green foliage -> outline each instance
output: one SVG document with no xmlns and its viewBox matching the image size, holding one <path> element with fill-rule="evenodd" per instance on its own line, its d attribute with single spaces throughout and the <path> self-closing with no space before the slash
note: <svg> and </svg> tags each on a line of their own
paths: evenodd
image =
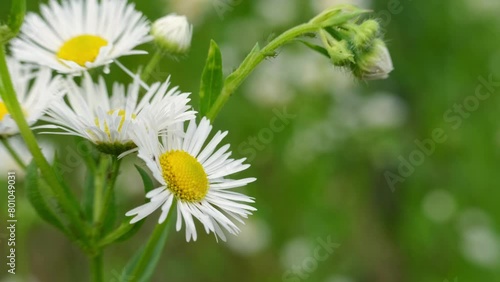
<svg viewBox="0 0 500 282">
<path fill-rule="evenodd" d="M 209 111 L 220 94 L 223 87 L 223 80 L 222 57 L 220 50 L 216 42 L 212 40 L 210 46 L 206 63 L 202 75 L 199 94 L 200 96 L 200 101 L 199 112 L 200 116 L 205 116 Z"/>
<path fill-rule="evenodd" d="M 40 177 L 37 166 L 34 162 L 31 162 L 28 167 L 26 173 L 26 195 L 28 199 L 40 217 L 50 224 L 59 229 L 67 234 L 67 230 L 63 223 L 61 219 L 54 210 L 50 203 L 54 204 L 54 199 L 51 195 L 51 191 L 47 189 L 47 185 Z"/>
</svg>

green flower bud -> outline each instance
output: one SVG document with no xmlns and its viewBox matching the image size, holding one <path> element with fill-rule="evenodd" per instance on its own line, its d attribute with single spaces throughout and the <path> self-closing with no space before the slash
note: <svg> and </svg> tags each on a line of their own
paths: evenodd
<svg viewBox="0 0 500 282">
<path fill-rule="evenodd" d="M 353 5 L 344 4 L 346 5 L 339 5 L 333 8 L 327 10 L 323 12 L 311 20 L 310 22 L 314 24 L 318 24 L 320 28 L 321 27 L 325 27 L 339 25 L 349 21 L 361 15 L 370 12 L 367 10 L 363 10 Z"/>
<path fill-rule="evenodd" d="M 338 41 L 330 34 L 324 30 L 320 30 L 320 35 L 324 45 L 333 64 L 337 66 L 345 66 L 349 64 L 354 62 L 354 55 L 349 48 L 348 42 L 344 40 Z"/>
<path fill-rule="evenodd" d="M 355 48 L 364 49 L 369 48 L 372 43 L 379 35 L 380 31 L 380 27 L 379 23 L 375 20 L 367 20 L 354 28 L 354 33 L 352 37 L 352 42 Z"/>
<path fill-rule="evenodd" d="M 157 45 L 165 52 L 174 55 L 186 55 L 190 48 L 193 30 L 192 25 L 190 24 L 185 16 L 180 16 L 173 13 L 155 21 L 152 25 L 151 32 Z"/>
</svg>

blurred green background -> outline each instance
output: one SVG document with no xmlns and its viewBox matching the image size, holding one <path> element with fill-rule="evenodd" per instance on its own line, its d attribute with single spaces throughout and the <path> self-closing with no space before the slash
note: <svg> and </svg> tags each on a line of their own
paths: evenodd
<svg viewBox="0 0 500 282">
<path fill-rule="evenodd" d="M 307 281 L 330 282 L 387 282 L 500 281 L 500 176 L 500 127 L 498 122 L 500 67 L 500 2 L 496 0 L 442 0 L 438 1 L 378 0 L 343 1 L 339 0 L 140 0 L 135 5 L 152 20 L 173 12 L 187 15 L 194 26 L 193 46 L 189 57 L 177 61 L 165 58 L 153 74 L 154 80 L 164 80 L 171 73 L 173 83 L 184 91 L 192 92 L 193 105 L 197 107 L 199 82 L 210 40 L 214 39 L 221 46 L 226 74 L 234 69 L 257 41 L 263 44 L 276 34 L 311 18 L 322 10 L 338 3 L 351 3 L 374 10 L 372 16 L 380 18 L 395 68 L 388 81 L 358 82 L 344 70 L 334 68 L 327 60 L 298 44 L 281 49 L 278 57 L 264 62 L 231 99 L 215 122 L 215 128 L 230 131 L 226 141 L 232 144 L 234 157 L 249 157 L 252 167 L 240 176 L 256 176 L 259 180 L 243 190 L 255 198 L 258 211 L 248 221 L 239 237 L 216 243 L 213 236 L 201 235 L 197 242 L 185 243 L 183 232 L 172 232 L 153 281 Z M 89 281 L 87 259 L 63 235 L 40 220 L 24 198 L 21 186 L 18 191 L 18 272 L 16 276 L 0 274 L 0 281 Z M 109 248 L 105 254 L 106 281 L 129 281 L 119 277 L 126 261 L 147 239 L 156 220 L 156 213 L 132 239 Z M 143 201 L 142 183 L 132 164 L 140 161 L 128 158 L 117 188 L 121 214 Z M 73 138 L 41 137 L 64 155 L 75 149 Z M 7 170 L 16 167 L 2 148 L 0 169 L 4 183 Z M 121 61 L 133 70 L 148 61 L 148 56 L 134 56 Z M 78 168 L 69 175 L 78 194 L 85 171 Z M 126 82 L 131 80 L 115 65 L 106 78 Z M 271 130 L 271 123 L 285 111 L 292 117 L 284 121 L 282 130 Z M 5 266 L 5 228 L 0 232 L 2 271 Z M 429 143 L 436 129 L 445 133 L 446 141 Z M 492 93 L 486 100 L 473 99 L 479 85 L 483 85 L 482 93 Z M 28 0 L 30 10 L 35 12 L 43 1 Z M 0 221 L 6 222 L 6 202 L 1 204 Z M 6 14 L 7 0 L 0 2 L 2 16 Z M 328 253 L 321 242 L 336 244 Z M 416 143 L 427 143 L 427 152 Z M 482 78 L 493 81 L 486 87 Z M 1 189 L 1 198 L 6 199 L 5 189 Z M 142 49 L 154 50 L 148 45 Z"/>
</svg>

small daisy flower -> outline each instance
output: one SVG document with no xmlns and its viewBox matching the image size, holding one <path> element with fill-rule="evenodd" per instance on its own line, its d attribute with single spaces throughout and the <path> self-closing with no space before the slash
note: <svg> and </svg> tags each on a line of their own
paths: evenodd
<svg viewBox="0 0 500 282">
<path fill-rule="evenodd" d="M 62 134 L 79 136 L 87 139 L 94 143 L 101 152 L 118 155 L 136 147 L 131 138 L 131 133 L 141 120 L 147 121 L 148 128 L 155 132 L 159 132 L 172 125 L 194 118 L 195 112 L 190 110 L 189 101 L 189 93 L 181 93 L 177 87 L 169 88 L 170 84 L 169 79 L 163 83 L 156 83 L 150 86 L 146 94 L 139 101 L 140 81 L 136 80 L 126 89 L 124 85 L 114 82 L 111 95 L 108 92 L 105 80 L 100 76 L 98 83 L 93 82 L 89 74 L 85 72 L 81 88 L 73 80 L 68 78 L 68 103 L 62 100 L 54 103 L 48 111 L 49 117 L 43 119 L 55 125 L 45 125 L 37 128 L 60 129 L 66 132 L 49 132 L 55 134 Z"/>
<path fill-rule="evenodd" d="M 191 120 L 188 127 L 183 136 L 167 133 L 159 137 L 154 132 L 148 131 L 143 127 L 139 127 L 135 135 L 136 142 L 138 146 L 138 157 L 143 159 L 155 178 L 162 185 L 146 194 L 149 202 L 126 213 L 127 216 L 135 216 L 130 223 L 139 221 L 161 207 L 161 214 L 158 223 L 164 222 L 175 201 L 177 213 L 176 231 L 180 230 L 184 221 L 186 228 L 186 241 L 197 240 L 197 233 L 193 218 L 198 219 L 203 225 L 207 233 L 213 232 L 218 237 L 225 241 L 224 229 L 235 236 L 241 230 L 234 224 L 233 219 L 244 224 L 243 219 L 257 209 L 244 203 L 254 203 L 253 198 L 230 190 L 256 181 L 255 177 L 235 180 L 225 178 L 230 175 L 247 169 L 249 165 L 243 163 L 245 159 L 234 160 L 230 158 L 229 145 L 225 145 L 216 150 L 217 146 L 228 133 L 219 131 L 204 147 L 212 128 L 208 119 L 203 118 L 198 126 L 195 120 Z"/>
<path fill-rule="evenodd" d="M 40 6 L 41 15 L 29 12 L 22 27 L 20 36 L 12 41 L 11 49 L 15 57 L 22 61 L 47 66 L 61 73 L 78 73 L 91 68 L 108 65 L 120 56 L 139 54 L 146 54 L 133 48 L 152 39 L 148 34 L 150 30 L 148 21 L 140 12 L 136 11 L 133 4 L 127 4 L 127 0 L 71 0 L 60 3 L 56 0 L 50 0 L 49 4 Z"/>
<path fill-rule="evenodd" d="M 31 126 L 42 117 L 45 111 L 52 102 L 61 98 L 64 93 L 64 89 L 61 76 L 52 78 L 52 71 L 47 68 L 37 69 L 24 65 L 12 58 L 8 58 L 7 63 L 17 97 L 28 123 Z M 9 113 L 5 104 L 0 97 L 0 137 L 4 137 L 16 134 L 19 132 L 18 126 Z"/>
<path fill-rule="evenodd" d="M 170 14 L 155 21 L 152 26 L 151 32 L 157 45 L 164 51 L 173 55 L 185 55 L 190 49 L 193 31 L 193 27 L 188 21 L 186 17 L 175 14 Z"/>
</svg>

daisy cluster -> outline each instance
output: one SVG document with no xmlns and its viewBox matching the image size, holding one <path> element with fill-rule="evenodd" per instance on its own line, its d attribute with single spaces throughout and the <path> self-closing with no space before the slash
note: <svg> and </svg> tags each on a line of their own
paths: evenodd
<svg viewBox="0 0 500 282">
<path fill-rule="evenodd" d="M 228 145 L 219 146 L 227 133 L 219 131 L 211 138 L 212 126 L 207 118 L 198 116 L 190 105 L 190 93 L 186 93 L 171 85 L 170 78 L 165 81 L 147 84 L 139 78 L 139 74 L 132 74 L 132 82 L 128 85 L 112 82 L 102 75 L 93 78 L 88 71 L 95 68 L 107 73 L 109 64 L 116 63 L 128 73 L 132 73 L 117 60 L 121 56 L 147 54 L 136 47 L 154 39 L 157 47 L 174 55 L 185 54 L 191 45 L 192 27 L 184 17 L 173 14 L 158 20 L 153 24 L 130 3 L 125 0 L 71 0 L 65 1 L 51 0 L 46 4 L 40 6 L 40 14 L 31 13 L 27 15 L 19 36 L 10 42 L 9 70 L 21 105 L 28 123 L 33 126 L 39 119 L 45 123 L 32 127 L 44 133 L 78 136 L 92 142 L 102 153 L 122 157 L 135 153 L 147 166 L 158 183 L 157 188 L 146 194 L 147 202 L 125 214 L 132 217 L 131 224 L 140 221 L 157 210 L 161 211 L 158 222 L 163 223 L 172 209 L 177 213 L 176 228 L 178 232 L 185 224 L 186 241 L 197 240 L 195 218 L 199 221 L 207 233 L 213 233 L 219 238 L 226 240 L 225 231 L 235 235 L 240 231 L 235 222 L 241 222 L 256 209 L 249 204 L 254 202 L 252 198 L 232 190 L 252 182 L 256 178 L 230 179 L 231 175 L 247 169 L 249 165 L 244 163 L 245 159 L 233 159 Z M 20 131 L 0 99 L 0 138 L 8 138 Z"/>
</svg>

